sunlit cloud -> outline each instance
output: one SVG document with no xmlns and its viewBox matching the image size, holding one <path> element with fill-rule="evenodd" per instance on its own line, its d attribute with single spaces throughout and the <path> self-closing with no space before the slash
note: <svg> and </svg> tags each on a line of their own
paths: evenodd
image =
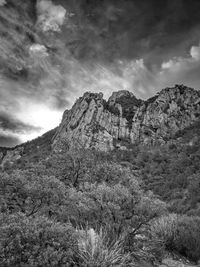
<svg viewBox="0 0 200 267">
<path fill-rule="evenodd" d="M 65 18 L 66 13 L 66 9 L 61 6 L 62 5 L 56 5 L 50 0 L 39 0 L 37 5 L 38 17 L 38 23 L 45 32 L 50 30 L 55 31 L 60 31 L 60 27 L 63 25 Z"/>
<path fill-rule="evenodd" d="M 28 99 L 21 99 L 21 110 L 17 113 L 17 117 L 20 118 L 23 123 L 27 123 L 31 122 L 31 124 L 35 127 L 41 129 L 38 131 L 31 131 L 33 132 L 23 134 L 20 136 L 23 141 L 26 141 L 37 137 L 37 136 L 42 134 L 56 127 L 57 127 L 61 120 L 62 116 L 62 112 L 52 109 L 44 104 L 31 101 L 28 101 Z M 25 103 L 27 105 L 26 110 L 26 112 L 24 112 Z"/>
<path fill-rule="evenodd" d="M 200 59 L 200 45 L 198 46 L 192 46 L 190 52 L 191 57 L 195 60 L 199 61 Z"/>
<path fill-rule="evenodd" d="M 200 86 L 199 81 L 200 59 L 200 45 L 198 46 L 191 46 L 191 47 L 188 52 L 188 55 L 184 57 L 175 57 L 166 62 L 162 62 L 161 69 L 157 74 L 155 78 L 157 82 L 160 86 L 167 86 L 172 85 L 178 83 L 184 84 L 193 87 L 197 89 L 199 89 Z"/>
<path fill-rule="evenodd" d="M 34 44 L 30 46 L 29 51 L 31 56 L 34 57 L 44 57 L 48 56 L 47 50 L 45 46 L 43 45 L 38 44 Z"/>
</svg>

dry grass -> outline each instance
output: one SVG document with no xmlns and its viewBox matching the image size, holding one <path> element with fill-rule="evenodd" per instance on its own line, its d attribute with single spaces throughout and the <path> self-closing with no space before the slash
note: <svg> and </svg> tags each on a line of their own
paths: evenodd
<svg viewBox="0 0 200 267">
<path fill-rule="evenodd" d="M 79 230 L 79 257 L 82 263 L 82 267 L 110 267 L 119 266 L 117 267 L 127 266 L 130 259 L 130 255 L 123 253 L 123 244 L 122 240 L 118 240 L 114 242 L 110 242 L 107 237 L 107 234 L 101 228 L 98 234 L 92 228 L 87 230 Z"/>
</svg>

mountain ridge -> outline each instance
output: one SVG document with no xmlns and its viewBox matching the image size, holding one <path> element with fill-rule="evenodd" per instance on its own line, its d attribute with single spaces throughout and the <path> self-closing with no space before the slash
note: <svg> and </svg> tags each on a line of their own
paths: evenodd
<svg viewBox="0 0 200 267">
<path fill-rule="evenodd" d="M 62 120 L 59 126 L 40 137 L 36 139 L 12 148 L 0 148 L 2 166 L 6 162 L 13 162 L 28 154 L 34 154 L 36 159 L 37 151 L 43 147 L 44 157 L 48 155 L 49 151 L 62 151 L 63 140 L 67 143 L 69 148 L 76 144 L 90 149 L 94 149 L 106 152 L 116 149 L 126 150 L 130 149 L 131 145 L 137 144 L 148 145 L 162 145 L 167 143 L 172 144 L 177 141 L 176 138 L 179 132 L 191 126 L 200 119 L 200 92 L 194 89 L 181 85 L 176 85 L 173 87 L 163 89 L 154 96 L 146 100 L 137 99 L 132 92 L 124 90 L 113 92 L 107 102 L 103 97 L 102 93 L 85 92 L 82 97 L 77 99 L 71 109 L 64 111 Z"/>
<path fill-rule="evenodd" d="M 73 139 L 78 141 L 87 148 L 92 148 L 107 151 L 116 148 L 127 149 L 122 143 L 134 144 L 135 143 L 143 143 L 148 145 L 163 144 L 172 139 L 178 131 L 182 130 L 198 120 L 200 115 L 200 95 L 199 91 L 193 89 L 182 85 L 175 85 L 175 87 L 167 88 L 163 89 L 155 96 L 145 101 L 136 98 L 132 93 L 125 91 L 114 92 L 112 96 L 106 102 L 103 98 L 103 93 L 92 93 L 88 92 L 76 101 L 71 110 L 65 110 L 62 121 L 54 138 L 53 144 L 54 148 L 60 139 L 66 139 L 69 143 L 73 143 Z"/>
</svg>

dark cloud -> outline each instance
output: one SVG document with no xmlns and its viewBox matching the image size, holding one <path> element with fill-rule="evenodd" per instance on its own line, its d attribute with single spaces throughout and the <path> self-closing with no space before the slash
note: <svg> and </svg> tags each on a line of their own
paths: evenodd
<svg viewBox="0 0 200 267">
<path fill-rule="evenodd" d="M 71 4 L 61 1 L 55 1 L 55 3 L 62 3 L 66 8 L 70 8 L 75 15 L 71 19 L 76 27 L 70 29 L 66 26 L 65 30 L 72 33 L 64 36 L 71 38 L 69 50 L 78 58 L 86 60 L 94 58 L 96 60 L 114 60 L 117 58 L 134 59 L 140 57 L 145 57 L 150 60 L 158 54 L 162 59 L 173 54 L 186 52 L 188 45 L 199 41 L 199 32 L 193 35 L 194 30 L 199 27 L 200 19 L 200 2 L 197 0 L 178 0 L 174 1 L 166 0 L 128 0 L 124 1 L 118 0 L 104 0 L 106 1 L 92 0 L 86 1 L 71 1 Z M 186 40 L 190 34 L 190 40 Z M 179 49 L 181 46 L 181 52 Z"/>
<path fill-rule="evenodd" d="M 0 147 L 12 147 L 19 144 L 20 142 L 21 144 L 21 140 L 17 137 L 15 137 L 11 135 L 7 134 L 8 135 L 0 134 Z"/>
<path fill-rule="evenodd" d="M 24 123 L 16 118 L 11 116 L 11 114 L 7 114 L 2 112 L 0 114 L 0 129 L 4 131 L 8 131 L 14 133 L 21 134 L 30 133 L 35 131 L 39 131 L 42 130 L 38 127 L 37 127 Z"/>
</svg>

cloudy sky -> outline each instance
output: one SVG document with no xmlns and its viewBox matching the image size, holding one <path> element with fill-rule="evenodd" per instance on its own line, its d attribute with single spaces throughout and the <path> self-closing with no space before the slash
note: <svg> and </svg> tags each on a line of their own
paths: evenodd
<svg viewBox="0 0 200 267">
<path fill-rule="evenodd" d="M 176 84 L 184 84 L 197 89 L 200 87 L 200 0 L 72 0 L 0 0 L 0 146 L 13 146 L 17 144 L 36 137 L 58 125 L 65 109 L 70 108 L 74 101 L 86 91 L 103 92 L 106 98 L 114 91 L 124 89 L 132 91 L 138 98 L 147 99 L 163 88 L 172 86 Z"/>
</svg>

